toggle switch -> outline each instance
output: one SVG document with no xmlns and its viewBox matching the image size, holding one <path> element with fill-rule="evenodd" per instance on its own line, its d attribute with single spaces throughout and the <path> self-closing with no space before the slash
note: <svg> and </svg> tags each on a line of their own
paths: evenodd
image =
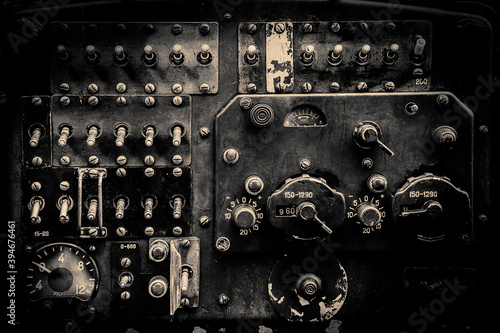
<svg viewBox="0 0 500 333">
<path fill-rule="evenodd" d="M 71 55 L 66 49 L 64 45 L 58 45 L 57 48 L 57 59 L 59 63 L 63 65 L 67 65 L 70 63 L 72 59 Z"/>
<path fill-rule="evenodd" d="M 338 44 L 334 46 L 334 49 L 329 52 L 327 60 L 329 64 L 333 66 L 337 66 L 341 64 L 343 56 L 342 53 L 343 49 L 342 45 Z"/>
<path fill-rule="evenodd" d="M 184 200 L 183 198 L 179 196 L 175 196 L 171 201 L 171 205 L 173 209 L 173 216 L 176 220 L 177 219 L 181 218 L 182 208 L 184 205 Z"/>
<path fill-rule="evenodd" d="M 113 61 L 116 66 L 121 67 L 126 66 L 130 61 L 130 57 L 129 59 L 128 53 L 125 52 L 123 47 L 121 45 L 117 45 L 114 49 Z"/>
<path fill-rule="evenodd" d="M 145 125 L 143 129 L 143 135 L 145 138 L 145 145 L 149 147 L 153 145 L 154 141 L 154 137 L 156 136 L 156 130 L 155 126 L 151 125 Z"/>
<path fill-rule="evenodd" d="M 410 60 L 416 65 L 418 65 L 424 62 L 425 62 L 426 58 L 425 48 L 426 44 L 426 40 L 423 38 L 418 38 L 415 43 L 414 49 L 410 55 Z"/>
<path fill-rule="evenodd" d="M 148 196 L 150 197 L 146 197 L 143 201 L 142 204 L 144 208 L 144 218 L 147 219 L 151 219 L 153 216 L 153 209 L 154 209 L 156 205 L 156 201 L 154 197 Z"/>
<path fill-rule="evenodd" d="M 143 50 L 144 50 L 142 55 L 141 56 L 141 60 L 143 63 L 145 65 L 149 67 L 156 65 L 157 61 L 158 63 L 158 58 L 156 53 L 153 50 L 152 46 L 150 45 L 146 45 Z"/>
<path fill-rule="evenodd" d="M 125 210 L 128 206 L 128 198 L 124 197 L 125 196 L 121 196 L 117 198 L 114 203 L 115 207 L 115 217 L 118 219 L 123 219 L 125 212 Z"/>
<path fill-rule="evenodd" d="M 397 44 L 392 44 L 389 49 L 385 51 L 384 56 L 384 63 L 388 65 L 393 65 L 398 60 L 399 54 L 399 45 Z"/>
<path fill-rule="evenodd" d="M 94 66 L 100 63 L 100 55 L 96 50 L 95 46 L 91 45 L 87 45 L 85 49 L 85 60 L 88 65 Z"/>
<path fill-rule="evenodd" d="M 255 45 L 250 45 L 245 53 L 244 58 L 245 62 L 249 65 L 255 65 L 259 60 L 259 55 L 257 49 Z"/>
<path fill-rule="evenodd" d="M 169 57 L 171 63 L 178 66 L 183 64 L 185 57 L 183 53 L 182 52 L 182 48 L 179 44 L 175 44 L 173 47 L 173 49 Z"/>
<path fill-rule="evenodd" d="M 87 219 L 91 221 L 95 220 L 97 212 L 98 204 L 98 203 L 97 199 L 93 198 L 92 200 L 91 198 L 88 204 Z"/>
<path fill-rule="evenodd" d="M 181 291 L 184 292 L 188 290 L 189 284 L 189 280 L 193 275 L 193 271 L 191 268 L 191 267 L 184 265 L 186 266 L 182 266 L 181 277 L 181 284 L 180 282 Z"/>
<path fill-rule="evenodd" d="M 41 221 L 41 217 L 39 216 L 39 212 L 43 209 L 45 204 L 43 198 L 38 196 L 34 196 L 36 197 L 31 198 L 30 203 L 29 201 L 28 207 L 31 211 L 30 222 L 34 224 L 39 224 Z"/>
<path fill-rule="evenodd" d="M 43 131 L 42 127 L 36 126 L 30 130 L 30 138 L 29 145 L 32 147 L 37 147 L 40 139 L 43 135 Z"/>
<path fill-rule="evenodd" d="M 174 146 L 179 146 L 181 143 L 181 138 L 183 135 L 183 127 L 180 125 L 175 125 L 172 127 L 171 134 L 173 138 L 172 142 Z"/>
<path fill-rule="evenodd" d="M 390 156 L 394 156 L 394 152 L 385 145 L 381 140 L 382 133 L 379 125 L 374 122 L 370 121 L 363 121 L 358 123 L 353 132 L 353 138 L 357 145 L 363 148 L 368 149 L 377 146 Z"/>
<path fill-rule="evenodd" d="M 98 126 L 96 125 L 89 125 L 87 129 L 87 134 L 88 136 L 86 141 L 88 146 L 94 146 L 96 141 L 96 138 L 100 135 L 100 131 Z"/>
<path fill-rule="evenodd" d="M 128 134 L 128 128 L 126 125 L 120 124 L 115 127 L 115 131 L 116 141 L 115 139 L 116 146 L 121 147 L 125 144 L 124 143 L 125 138 Z"/>
<path fill-rule="evenodd" d="M 65 224 L 69 222 L 69 218 L 68 211 L 72 209 L 73 205 L 73 201 L 70 196 L 64 195 L 59 198 L 56 207 L 60 210 L 59 217 L 59 221 L 63 224 Z"/>
<path fill-rule="evenodd" d="M 60 136 L 58 140 L 58 145 L 61 147 L 65 146 L 67 142 L 67 139 L 71 136 L 72 132 L 72 127 L 69 125 L 61 125 L 59 128 L 59 134 Z"/>
<path fill-rule="evenodd" d="M 207 44 L 203 44 L 201 47 L 201 49 L 197 56 L 197 58 L 198 62 L 202 65 L 208 65 L 212 60 L 212 55 L 209 51 L 209 45 Z"/>
<path fill-rule="evenodd" d="M 364 44 L 361 49 L 358 53 L 356 57 L 356 61 L 358 65 L 363 66 L 367 64 L 370 60 L 370 53 L 371 49 L 370 45 L 366 44 Z"/>
<path fill-rule="evenodd" d="M 310 66 L 314 62 L 315 56 L 315 50 L 314 46 L 309 44 L 309 45 L 306 46 L 305 50 L 301 53 L 300 58 L 301 63 L 305 66 Z"/>
<path fill-rule="evenodd" d="M 118 283 L 121 289 L 130 287 L 133 283 L 134 279 L 134 276 L 129 272 L 123 272 L 119 275 L 118 279 Z"/>
</svg>

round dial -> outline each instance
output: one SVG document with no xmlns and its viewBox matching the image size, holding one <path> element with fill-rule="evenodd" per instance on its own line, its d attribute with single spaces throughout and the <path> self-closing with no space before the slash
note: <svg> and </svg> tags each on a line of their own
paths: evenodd
<svg viewBox="0 0 500 333">
<path fill-rule="evenodd" d="M 326 115 L 317 107 L 312 105 L 300 105 L 295 107 L 287 114 L 283 123 L 284 127 L 306 127 L 323 126 L 327 125 Z"/>
<path fill-rule="evenodd" d="M 255 223 L 257 219 L 257 216 L 254 208 L 251 206 L 247 204 L 239 204 L 233 211 L 233 217 L 234 221 L 239 228 L 252 228 Z"/>
<path fill-rule="evenodd" d="M 45 298 L 75 298 L 85 301 L 89 300 L 97 290 L 98 286 L 98 271 L 94 261 L 81 247 L 67 243 L 52 243 L 42 247 L 35 252 L 28 266 L 27 277 L 27 290 L 29 298 L 34 301 Z"/>
<path fill-rule="evenodd" d="M 354 222 L 362 227 L 361 234 L 370 234 L 378 230 L 382 229 L 383 222 L 386 217 L 386 212 L 384 207 L 387 203 L 388 198 L 384 194 L 374 195 L 374 196 L 367 194 L 357 196 L 349 195 L 350 200 L 352 200 L 347 210 L 347 214 L 346 218 Z"/>
<path fill-rule="evenodd" d="M 225 220 L 232 221 L 239 230 L 239 236 L 247 236 L 259 230 L 264 215 L 260 206 L 261 196 L 254 197 L 241 196 L 243 197 L 238 197 L 233 200 L 228 200 L 224 215 Z"/>
</svg>

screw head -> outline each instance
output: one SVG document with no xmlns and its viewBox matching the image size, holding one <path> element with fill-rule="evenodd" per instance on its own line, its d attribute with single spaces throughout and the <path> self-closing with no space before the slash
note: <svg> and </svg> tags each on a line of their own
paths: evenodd
<svg viewBox="0 0 500 333">
<path fill-rule="evenodd" d="M 311 33 L 313 29 L 313 27 L 310 23 L 306 23 L 302 25 L 302 31 L 305 33 Z"/>
<path fill-rule="evenodd" d="M 35 166 L 40 166 L 43 162 L 42 158 L 38 156 L 34 156 L 32 160 L 32 164 Z"/>
<path fill-rule="evenodd" d="M 250 109 L 252 105 L 252 101 L 251 98 L 247 97 L 243 97 L 240 101 L 240 107 L 245 110 L 246 110 Z"/>
<path fill-rule="evenodd" d="M 120 83 L 117 84 L 115 88 L 118 93 L 123 93 L 125 92 L 127 88 L 126 84 L 120 82 Z"/>
<path fill-rule="evenodd" d="M 117 157 L 116 162 L 119 165 L 124 165 L 127 163 L 127 159 L 126 156 L 122 155 L 121 155 Z"/>
<path fill-rule="evenodd" d="M 226 305 L 229 301 L 229 297 L 227 295 L 223 294 L 219 295 L 218 299 L 218 303 L 221 305 Z"/>
<path fill-rule="evenodd" d="M 209 84 L 205 83 L 202 83 L 199 88 L 200 92 L 204 94 L 208 93 L 210 91 L 210 87 Z"/>
<path fill-rule="evenodd" d="M 61 165 L 69 165 L 71 161 L 70 157 L 65 155 L 66 156 L 61 156 L 59 161 Z"/>
<path fill-rule="evenodd" d="M 119 96 L 116 100 L 116 104 L 121 107 L 121 106 L 125 106 L 127 103 L 126 98 L 122 96 Z"/>
<path fill-rule="evenodd" d="M 182 92 L 183 88 L 181 84 L 177 83 L 173 85 L 172 88 L 173 93 L 174 93 L 178 94 Z"/>
<path fill-rule="evenodd" d="M 172 103 L 176 106 L 180 106 L 183 102 L 183 100 L 181 96 L 174 96 L 172 100 Z"/>
<path fill-rule="evenodd" d="M 93 165 L 97 165 L 99 162 L 99 158 L 97 156 L 93 155 L 91 156 L 90 156 L 88 160 L 89 164 Z"/>
<path fill-rule="evenodd" d="M 238 161 L 239 157 L 239 154 L 237 150 L 233 148 L 228 148 L 230 149 L 226 149 L 223 154 L 223 160 L 228 164 L 234 164 Z"/>
<path fill-rule="evenodd" d="M 172 162 L 177 165 L 182 163 L 183 160 L 181 155 L 174 155 L 172 158 Z"/>
<path fill-rule="evenodd" d="M 31 185 L 31 189 L 34 191 L 38 191 L 40 190 L 42 186 L 40 182 L 33 182 Z"/>
<path fill-rule="evenodd" d="M 253 23 L 251 23 L 247 25 L 246 30 L 248 34 L 253 34 L 255 33 L 257 29 L 257 25 Z"/>
<path fill-rule="evenodd" d="M 182 233 L 182 228 L 178 226 L 177 226 L 172 229 L 172 233 L 176 236 L 180 236 Z"/>
<path fill-rule="evenodd" d="M 32 98 L 32 105 L 37 106 L 37 107 L 42 105 L 42 99 L 39 97 L 36 97 Z"/>
<path fill-rule="evenodd" d="M 174 177 L 178 177 L 182 176 L 183 172 L 181 168 L 177 167 L 173 169 L 172 173 Z"/>
<path fill-rule="evenodd" d="M 116 175 L 119 177 L 125 177 L 126 175 L 126 169 L 122 168 L 118 168 L 116 171 Z"/>
<path fill-rule="evenodd" d="M 172 27 L 172 33 L 176 35 L 180 34 L 181 32 L 182 34 L 183 29 L 181 25 L 179 24 L 174 24 Z"/>
<path fill-rule="evenodd" d="M 149 226 L 150 227 L 146 227 L 144 231 L 145 235 L 148 236 L 152 236 L 154 233 L 154 228 Z"/>
<path fill-rule="evenodd" d="M 256 84 L 252 83 L 249 83 L 246 88 L 246 91 L 249 93 L 255 93 L 257 91 L 257 87 Z"/>
<path fill-rule="evenodd" d="M 191 245 L 189 240 L 188 239 L 184 239 L 183 241 L 182 239 L 182 246 L 185 248 L 189 247 Z"/>
<path fill-rule="evenodd" d="M 341 30 L 339 29 L 341 28 L 339 23 L 334 22 L 334 24 L 333 22 L 330 26 L 331 31 L 335 33 Z"/>
<path fill-rule="evenodd" d="M 155 102 L 155 101 L 154 97 L 150 96 L 147 96 L 144 101 L 144 102 L 147 107 L 151 107 L 154 106 Z"/>
<path fill-rule="evenodd" d="M 311 92 L 313 88 L 311 84 L 312 83 L 306 82 L 302 84 L 301 88 L 303 92 L 307 93 Z"/>
<path fill-rule="evenodd" d="M 149 178 L 153 176 L 154 176 L 155 171 L 154 170 L 154 169 L 149 167 L 147 168 L 146 168 L 144 172 L 145 176 Z"/>
<path fill-rule="evenodd" d="M 59 91 L 62 93 L 68 93 L 70 91 L 70 87 L 68 83 L 61 83 L 59 86 Z"/>
<path fill-rule="evenodd" d="M 226 237 L 219 237 L 216 242 L 216 249 L 222 252 L 223 252 L 227 251 L 230 247 L 230 242 L 228 238 Z"/>
<path fill-rule="evenodd" d="M 300 162 L 300 168 L 304 171 L 309 170 L 311 166 L 311 161 L 308 159 L 302 159 Z"/>
<path fill-rule="evenodd" d="M 120 227 L 116 229 L 116 234 L 121 237 L 125 236 L 127 232 L 127 231 L 124 227 Z"/>
<path fill-rule="evenodd" d="M 449 101 L 449 97 L 448 96 L 444 94 L 441 94 L 436 97 L 436 101 L 439 106 L 444 106 L 448 105 Z"/>
<path fill-rule="evenodd" d="M 97 85 L 98 84 L 92 83 L 88 85 L 87 88 L 88 93 L 93 94 L 97 93 L 99 89 Z"/>
<path fill-rule="evenodd" d="M 210 223 L 210 218 L 207 216 L 201 216 L 199 220 L 200 225 L 204 227 L 209 225 L 208 224 Z"/>
<path fill-rule="evenodd" d="M 362 81 L 363 82 L 359 82 L 357 86 L 357 90 L 361 92 L 363 92 L 367 91 L 368 87 L 367 83 Z"/>
<path fill-rule="evenodd" d="M 415 68 L 413 71 L 413 76 L 415 77 L 419 77 L 423 75 L 423 69 L 421 68 Z"/>
<path fill-rule="evenodd" d="M 366 169 L 371 169 L 373 167 L 374 163 L 372 159 L 370 158 L 364 158 L 361 163 L 362 167 Z"/>
<path fill-rule="evenodd" d="M 180 305 L 183 307 L 188 307 L 190 304 L 189 299 L 185 298 L 182 298 L 180 302 Z"/>
<path fill-rule="evenodd" d="M 276 23 L 274 27 L 275 28 L 275 32 L 279 34 L 283 33 L 285 31 L 285 27 L 284 23 Z"/>
<path fill-rule="evenodd" d="M 332 82 L 329 87 L 330 91 L 333 92 L 338 92 L 340 89 L 340 84 L 337 82 Z"/>
<path fill-rule="evenodd" d="M 69 97 L 67 96 L 61 96 L 59 100 L 60 104 L 64 106 L 68 106 L 70 103 L 71 102 Z"/>
<path fill-rule="evenodd" d="M 489 130 L 487 125 L 480 125 L 479 127 L 479 131 L 484 134 L 488 133 Z"/>
<path fill-rule="evenodd" d="M 154 93 L 156 89 L 154 85 L 154 84 L 151 83 L 147 83 L 144 88 L 145 92 L 149 94 Z"/>
<path fill-rule="evenodd" d="M 95 96 L 90 96 L 88 99 L 88 104 L 92 106 L 97 106 L 99 102 L 98 98 Z"/>
<path fill-rule="evenodd" d="M 389 91 L 388 92 L 396 90 L 395 89 L 395 83 L 391 81 L 389 81 L 385 83 L 384 86 L 385 91 Z"/>
<path fill-rule="evenodd" d="M 210 26 L 206 23 L 202 23 L 204 24 L 201 24 L 199 29 L 202 34 L 208 34 L 210 31 Z"/>
<path fill-rule="evenodd" d="M 210 131 L 208 127 L 205 126 L 200 128 L 200 135 L 205 138 L 210 134 Z"/>
<path fill-rule="evenodd" d="M 70 187 L 70 185 L 68 181 L 62 181 L 59 185 L 60 190 L 65 191 L 67 191 Z"/>
</svg>

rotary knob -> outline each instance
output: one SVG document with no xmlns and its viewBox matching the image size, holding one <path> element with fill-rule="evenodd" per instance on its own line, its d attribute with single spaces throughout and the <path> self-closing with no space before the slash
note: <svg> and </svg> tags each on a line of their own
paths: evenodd
<svg viewBox="0 0 500 333">
<path fill-rule="evenodd" d="M 150 259 L 156 262 L 160 262 L 164 261 L 167 257 L 169 252 L 169 246 L 165 241 L 157 239 L 150 244 L 149 255 Z"/>
<path fill-rule="evenodd" d="M 247 204 L 240 204 L 234 208 L 233 215 L 233 219 L 236 225 L 240 228 L 251 228 L 255 223 L 257 218 L 255 210 L 253 207 Z"/>
<path fill-rule="evenodd" d="M 376 205 L 371 202 L 363 202 L 357 207 L 356 212 L 357 215 L 359 220 L 365 225 L 370 227 L 374 226 L 380 222 L 382 218 L 381 214 L 379 210 L 376 206 Z"/>
</svg>

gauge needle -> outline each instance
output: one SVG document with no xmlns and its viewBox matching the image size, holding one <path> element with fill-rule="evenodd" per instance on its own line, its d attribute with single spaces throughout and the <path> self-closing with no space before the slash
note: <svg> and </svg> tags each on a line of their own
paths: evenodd
<svg viewBox="0 0 500 333">
<path fill-rule="evenodd" d="M 31 262 L 41 269 L 47 272 L 47 273 L 51 273 L 51 270 L 50 270 L 44 266 L 40 264 L 33 261 Z"/>
</svg>

